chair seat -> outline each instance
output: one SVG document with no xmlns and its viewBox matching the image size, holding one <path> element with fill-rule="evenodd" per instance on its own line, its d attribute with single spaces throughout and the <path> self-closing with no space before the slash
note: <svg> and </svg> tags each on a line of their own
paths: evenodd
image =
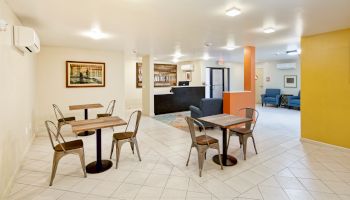
<svg viewBox="0 0 350 200">
<path fill-rule="evenodd" d="M 209 136 L 203 135 L 199 136 L 197 136 L 196 139 L 197 144 L 201 145 L 205 145 L 210 144 L 218 143 L 218 140 L 215 138 Z"/>
<path fill-rule="evenodd" d="M 101 114 L 97 114 L 97 118 L 105 117 L 109 117 L 112 115 L 108 113 L 103 113 Z"/>
<path fill-rule="evenodd" d="M 134 133 L 132 132 L 122 132 L 118 133 L 115 133 L 113 134 L 113 138 L 116 140 L 121 140 L 128 139 L 132 137 Z"/>
<path fill-rule="evenodd" d="M 276 97 L 265 97 L 264 101 L 265 99 L 265 101 L 274 102 L 276 101 Z"/>
<path fill-rule="evenodd" d="M 248 134 L 253 132 L 249 129 L 243 128 L 234 128 L 230 130 L 230 131 L 241 134 Z"/>
<path fill-rule="evenodd" d="M 63 148 L 67 151 L 68 150 L 72 150 L 76 149 L 83 148 L 83 141 L 81 140 L 73 140 L 75 141 L 71 141 L 63 143 L 62 144 Z M 55 151 L 63 151 L 62 147 L 59 144 L 54 147 Z"/>
<path fill-rule="evenodd" d="M 58 119 L 58 122 L 61 123 L 65 121 L 67 122 L 70 121 L 75 121 L 75 117 L 66 117 L 64 118 Z"/>
</svg>

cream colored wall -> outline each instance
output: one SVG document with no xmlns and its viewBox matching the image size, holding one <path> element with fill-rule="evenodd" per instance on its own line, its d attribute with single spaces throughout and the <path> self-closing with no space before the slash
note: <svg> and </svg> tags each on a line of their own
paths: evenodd
<svg viewBox="0 0 350 200">
<path fill-rule="evenodd" d="M 258 68 L 263 68 L 264 70 L 264 80 L 263 78 L 264 87 L 263 92 L 267 88 L 274 88 L 281 89 L 282 94 L 288 94 L 297 95 L 300 89 L 301 78 L 300 75 L 300 67 L 299 60 L 287 60 L 283 61 L 278 61 L 259 63 L 255 66 Z M 285 88 L 284 85 L 284 76 L 286 75 L 297 75 L 297 88 Z M 277 69 L 276 65 L 280 63 L 291 63 L 289 62 L 293 62 L 297 63 L 297 67 L 296 69 L 292 69 L 284 70 Z M 270 81 L 266 81 L 266 77 L 270 77 Z"/>
<path fill-rule="evenodd" d="M 185 81 L 186 79 L 186 72 L 182 71 L 181 69 L 181 65 L 188 64 L 193 64 L 194 68 L 195 69 L 191 72 L 192 76 L 192 81 L 190 82 L 190 86 L 199 86 L 203 85 L 204 80 L 202 77 L 203 65 L 203 61 L 199 61 L 199 60 L 197 61 L 192 61 L 182 62 L 178 64 L 177 74 L 178 78 L 177 77 L 178 81 Z"/>
<path fill-rule="evenodd" d="M 12 34 L 12 29 L 13 25 L 21 25 L 20 21 L 16 17 L 6 3 L 2 0 L 0 0 L 0 19 L 6 20 L 9 25 L 7 32 L 0 32 L 0 62 L 1 80 L 0 117 L 0 192 L 0 200 L 4 196 L 12 184 L 15 173 L 19 169 L 21 161 L 32 141 L 33 137 L 32 126 L 33 126 L 34 94 L 35 67 L 36 55 L 24 55 L 13 47 Z"/>
<path fill-rule="evenodd" d="M 124 117 L 125 111 L 125 89 L 124 56 L 121 52 L 107 51 L 99 51 L 83 49 L 68 48 L 48 46 L 43 46 L 38 58 L 38 62 L 36 78 L 37 91 L 36 89 L 37 103 L 35 109 L 35 116 L 37 120 L 36 125 L 38 135 L 46 134 L 44 127 L 44 120 L 56 120 L 52 108 L 53 103 L 57 104 L 61 109 L 65 116 L 75 116 L 79 119 L 83 119 L 84 110 L 69 111 L 68 106 L 71 105 L 91 103 L 100 103 L 105 106 L 113 99 L 117 100 L 115 111 L 116 115 Z M 65 84 L 66 68 L 66 60 L 78 61 L 105 62 L 106 86 L 99 88 L 66 88 Z M 106 108 L 99 109 L 89 109 L 89 118 L 95 118 L 97 113 L 104 112 Z M 71 128 L 67 125 L 63 130 L 64 135 L 71 133 Z"/>
</svg>

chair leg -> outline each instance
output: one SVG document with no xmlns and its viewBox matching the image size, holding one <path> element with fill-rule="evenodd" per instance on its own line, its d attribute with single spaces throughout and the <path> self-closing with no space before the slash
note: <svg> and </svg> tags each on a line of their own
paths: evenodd
<svg viewBox="0 0 350 200">
<path fill-rule="evenodd" d="M 247 140 L 248 138 L 244 136 L 241 136 L 243 141 L 243 148 L 244 160 L 246 160 L 246 154 L 247 144 Z"/>
<path fill-rule="evenodd" d="M 186 164 L 187 167 L 190 159 L 191 153 L 191 151 L 193 147 L 193 145 L 191 145 L 188 158 Z"/>
<path fill-rule="evenodd" d="M 251 136 L 253 143 L 256 154 L 258 154 L 255 141 L 254 136 Z"/>
<path fill-rule="evenodd" d="M 116 170 L 118 168 L 118 164 L 120 155 L 121 146 L 119 142 L 117 140 L 116 142 Z"/>
<path fill-rule="evenodd" d="M 226 151 L 228 151 L 230 141 L 231 135 L 231 133 L 229 133 L 229 135 L 226 147 Z M 220 154 L 219 153 L 219 155 L 220 155 Z"/>
<path fill-rule="evenodd" d="M 202 176 L 202 172 L 204 161 L 204 155 L 206 150 L 205 149 L 203 153 L 203 149 L 197 149 L 198 151 L 198 156 L 199 170 L 199 174 L 200 178 Z"/>
<path fill-rule="evenodd" d="M 81 149 L 80 153 L 79 151 L 80 162 L 81 160 L 81 164 L 83 171 L 85 179 L 87 176 L 86 171 L 85 160 L 84 149 Z"/>
<path fill-rule="evenodd" d="M 134 142 L 133 146 L 135 144 L 137 152 L 139 159 L 140 162 L 141 160 L 141 158 L 139 149 L 137 140 L 135 137 Z"/>
<path fill-rule="evenodd" d="M 218 144 L 216 147 L 216 148 L 218 152 L 219 157 L 218 155 L 219 159 L 219 160 L 221 167 L 222 171 L 223 170 L 223 166 L 220 152 L 220 148 Z"/>
<path fill-rule="evenodd" d="M 50 182 L 49 186 L 52 186 L 52 184 L 56 174 L 58 163 L 60 159 L 63 156 L 59 153 L 54 152 L 53 160 L 52 169 Z"/>
<path fill-rule="evenodd" d="M 134 153 L 134 142 L 130 142 L 130 146 L 132 150 L 133 155 Z"/>
<path fill-rule="evenodd" d="M 240 148 L 242 148 L 243 140 L 241 135 L 239 135 L 239 138 Z"/>
<path fill-rule="evenodd" d="M 110 159 L 112 159 L 112 156 L 115 143 L 114 139 L 113 138 L 112 142 L 110 155 Z"/>
</svg>

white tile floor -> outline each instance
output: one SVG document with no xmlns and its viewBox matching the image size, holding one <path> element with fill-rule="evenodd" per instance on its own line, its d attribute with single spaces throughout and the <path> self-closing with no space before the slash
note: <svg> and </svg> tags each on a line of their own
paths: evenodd
<svg viewBox="0 0 350 200">
<path fill-rule="evenodd" d="M 191 141 L 189 134 L 148 117 L 143 117 L 139 131 L 139 139 L 142 161 L 138 161 L 137 156 L 132 154 L 128 145 L 123 146 L 118 170 L 113 168 L 104 173 L 98 174 L 88 174 L 88 178 L 83 178 L 78 157 L 74 156 L 67 156 L 61 160 L 53 186 L 48 186 L 51 168 L 52 152 L 48 138 L 40 137 L 36 138 L 18 173 L 11 192 L 7 199 L 44 200 L 67 199 L 71 200 L 84 199 L 98 200 L 115 199 L 246 199 L 262 199 L 269 200 L 294 199 L 298 200 L 309 199 L 321 200 L 326 199 L 350 199 L 350 155 L 349 151 L 299 141 L 299 111 L 276 108 L 259 108 L 260 116 L 255 135 L 259 154 L 255 155 L 250 142 L 246 161 L 242 161 L 242 154 L 239 148 L 237 138 L 232 139 L 229 153 L 236 156 L 239 160 L 238 165 L 231 167 L 225 167 L 223 171 L 210 159 L 216 151 L 209 151 L 204 167 L 203 178 L 198 177 L 197 151 L 192 151 L 190 164 L 187 168 L 185 164 Z M 83 137 L 87 163 L 95 160 L 95 136 Z M 107 158 L 110 151 L 112 129 L 103 129 L 103 158 Z M 221 138 L 221 133 L 219 129 L 208 131 L 211 136 Z M 122 126 L 117 129 L 122 130 Z"/>
</svg>

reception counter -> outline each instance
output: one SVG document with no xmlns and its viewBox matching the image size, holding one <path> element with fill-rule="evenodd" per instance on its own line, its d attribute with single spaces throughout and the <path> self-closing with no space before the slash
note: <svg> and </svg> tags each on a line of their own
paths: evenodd
<svg viewBox="0 0 350 200">
<path fill-rule="evenodd" d="M 200 100 L 205 97 L 205 87 L 203 86 L 180 86 L 178 87 L 172 87 L 170 91 L 165 93 L 155 94 L 154 97 L 154 111 L 156 115 L 161 114 L 177 112 L 185 111 L 189 110 L 189 106 L 192 105 L 199 107 Z"/>
</svg>

